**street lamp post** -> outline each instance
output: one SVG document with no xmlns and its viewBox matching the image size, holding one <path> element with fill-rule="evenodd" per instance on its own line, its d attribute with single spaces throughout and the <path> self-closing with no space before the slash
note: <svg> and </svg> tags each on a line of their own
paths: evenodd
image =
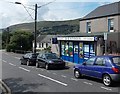
<svg viewBox="0 0 120 94">
<path fill-rule="evenodd" d="M 35 4 L 35 26 L 34 39 L 34 53 L 36 53 L 36 38 L 37 26 L 37 4 Z"/>
</svg>

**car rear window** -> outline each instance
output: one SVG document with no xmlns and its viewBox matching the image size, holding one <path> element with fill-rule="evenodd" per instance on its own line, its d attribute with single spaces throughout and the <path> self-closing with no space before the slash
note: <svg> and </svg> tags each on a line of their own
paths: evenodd
<svg viewBox="0 0 120 94">
<path fill-rule="evenodd" d="M 35 58 L 36 58 L 38 54 L 32 54 L 32 57 Z"/>
<path fill-rule="evenodd" d="M 114 63 L 118 65 L 120 65 L 120 57 L 114 57 L 112 58 L 113 62 Z"/>
<path fill-rule="evenodd" d="M 59 57 L 55 54 L 46 54 L 46 58 L 49 59 L 58 59 Z"/>
</svg>

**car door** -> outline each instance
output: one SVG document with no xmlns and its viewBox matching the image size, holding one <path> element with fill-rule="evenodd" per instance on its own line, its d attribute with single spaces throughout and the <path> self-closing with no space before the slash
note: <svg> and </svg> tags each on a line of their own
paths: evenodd
<svg viewBox="0 0 120 94">
<path fill-rule="evenodd" d="M 93 76 L 94 66 L 93 65 L 96 59 L 96 57 L 92 57 L 88 59 L 83 66 L 82 73 L 89 76 Z"/>
<path fill-rule="evenodd" d="M 39 66 L 42 66 L 43 68 L 42 62 L 43 64 L 42 59 L 42 53 L 41 53 L 37 56 L 37 60 L 36 60 L 38 64 L 39 62 Z"/>
<path fill-rule="evenodd" d="M 41 59 L 41 64 L 44 68 L 46 64 L 46 59 L 45 54 L 42 54 Z"/>
<path fill-rule="evenodd" d="M 95 62 L 94 65 L 94 71 L 93 76 L 97 78 L 101 78 L 102 77 L 102 73 L 103 73 L 106 67 L 106 58 L 104 57 L 98 57 Z"/>
<path fill-rule="evenodd" d="M 28 59 L 29 59 L 29 53 L 28 53 L 23 56 L 23 60 L 24 64 L 26 64 Z"/>
</svg>

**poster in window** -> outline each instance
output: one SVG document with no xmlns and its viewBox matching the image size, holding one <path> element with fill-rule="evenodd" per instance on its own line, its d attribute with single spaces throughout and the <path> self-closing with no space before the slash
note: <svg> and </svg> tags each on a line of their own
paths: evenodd
<svg viewBox="0 0 120 94">
<path fill-rule="evenodd" d="M 69 42 L 69 56 L 72 57 L 73 57 L 73 43 L 71 42 Z"/>
<path fill-rule="evenodd" d="M 83 58 L 83 43 L 79 43 L 79 57 L 82 58 Z"/>
<path fill-rule="evenodd" d="M 89 45 L 84 45 L 84 52 L 89 52 Z"/>
<path fill-rule="evenodd" d="M 65 56 L 69 56 L 68 47 L 68 42 L 66 42 L 65 45 Z"/>
<path fill-rule="evenodd" d="M 78 45 L 74 45 L 74 53 L 78 54 Z"/>
<path fill-rule="evenodd" d="M 92 43 L 90 46 L 90 57 L 95 56 L 94 45 Z"/>
</svg>

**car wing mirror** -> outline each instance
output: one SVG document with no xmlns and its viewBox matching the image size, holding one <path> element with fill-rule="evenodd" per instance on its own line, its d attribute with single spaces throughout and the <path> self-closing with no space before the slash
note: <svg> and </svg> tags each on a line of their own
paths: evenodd
<svg viewBox="0 0 120 94">
<path fill-rule="evenodd" d="M 46 58 L 42 58 L 45 60 L 46 60 Z"/>
<path fill-rule="evenodd" d="M 86 64 L 86 62 L 83 62 L 84 67 Z"/>
</svg>

